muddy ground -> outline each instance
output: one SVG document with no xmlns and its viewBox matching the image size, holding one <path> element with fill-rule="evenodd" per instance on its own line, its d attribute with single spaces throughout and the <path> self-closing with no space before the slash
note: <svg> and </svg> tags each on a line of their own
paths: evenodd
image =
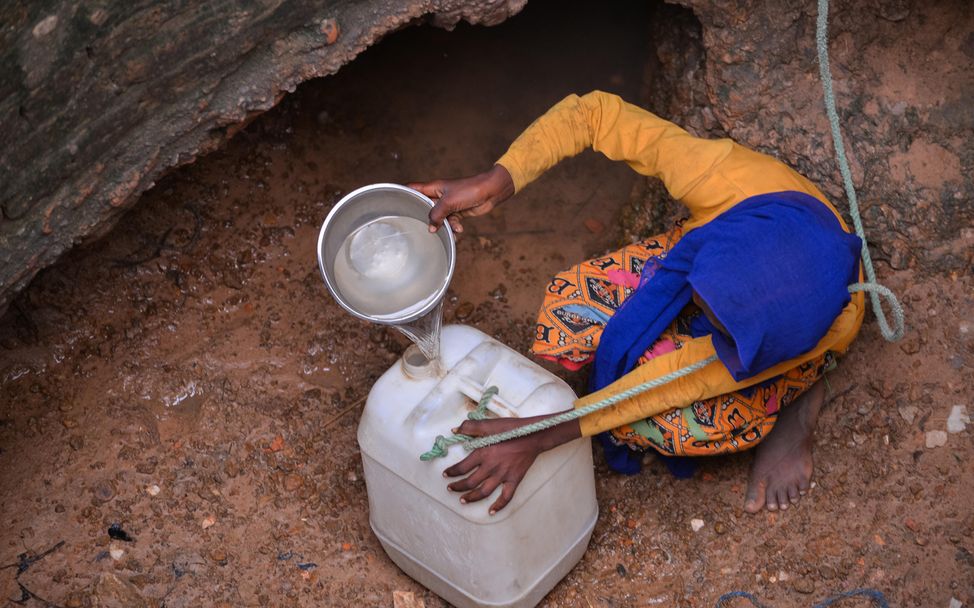
<svg viewBox="0 0 974 608">
<path fill-rule="evenodd" d="M 314 243 L 321 220 L 340 195 L 366 183 L 462 175 L 486 169 L 525 125 L 565 94 L 601 88 L 637 99 L 650 46 L 643 7 L 617 4 L 581 22 L 552 4 L 532 3 L 521 16 L 493 29 L 462 26 L 452 33 L 421 27 L 397 33 L 331 78 L 307 83 L 216 153 L 165 178 L 109 235 L 42 273 L 0 321 L 0 566 L 65 543 L 39 561 L 0 571 L 0 594 L 28 605 L 221 606 L 392 606 L 394 590 L 411 591 L 432 607 L 443 603 L 402 574 L 385 556 L 368 527 L 367 502 L 355 437 L 358 409 L 373 380 L 394 362 L 406 344 L 396 333 L 357 322 L 329 299 L 315 267 Z M 543 606 L 711 606 L 724 591 L 749 590 L 773 606 L 806 606 L 836 592 L 864 586 L 880 589 L 896 607 L 974 603 L 973 430 L 947 434 L 945 446 L 927 447 L 955 404 L 971 407 L 974 306 L 970 273 L 936 277 L 879 269 L 905 302 L 910 328 L 902 344 L 885 344 L 871 320 L 830 381 L 834 397 L 822 417 L 816 443 L 817 485 L 797 509 L 748 517 L 741 508 L 751 455 L 705 460 L 693 480 L 672 479 L 654 460 L 635 478 L 610 474 L 596 455 L 601 517 L 585 558 L 547 598 Z M 446 306 L 446 321 L 469 323 L 524 351 L 528 345 L 545 278 L 568 265 L 619 244 L 620 216 L 635 182 L 628 168 L 588 153 L 563 164 L 490 217 L 469 222 L 458 248 L 458 268 Z M 107 529 L 116 522 L 133 540 L 111 540 Z M 691 518 L 705 523 L 694 533 Z"/>
</svg>

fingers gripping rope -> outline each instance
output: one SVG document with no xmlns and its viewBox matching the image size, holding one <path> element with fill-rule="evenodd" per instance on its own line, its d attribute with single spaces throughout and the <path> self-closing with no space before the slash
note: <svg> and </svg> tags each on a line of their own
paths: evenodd
<svg viewBox="0 0 974 608">
<path fill-rule="evenodd" d="M 827 31 L 829 6 L 828 0 L 818 0 L 818 10 L 816 36 L 819 66 L 825 104 L 838 164 L 849 203 L 849 209 L 856 233 L 862 241 L 861 256 L 866 282 L 849 285 L 849 293 L 868 292 L 882 334 L 887 341 L 896 341 L 903 337 L 905 324 L 902 306 L 891 290 L 876 282 L 876 275 L 869 251 L 848 160 L 845 152 L 835 100 L 831 72 L 829 64 Z M 715 355 L 708 358 L 589 405 L 498 434 L 478 438 L 457 434 L 448 437 L 438 436 L 431 450 L 420 456 L 421 460 L 427 461 L 446 455 L 450 446 L 460 443 L 468 451 L 528 435 L 586 415 L 605 408 L 643 392 L 668 383 L 717 361 Z M 497 392 L 496 387 L 490 387 L 484 394 L 478 407 L 469 417 L 475 419 L 475 415 L 485 416 L 487 403 Z M 893 321 L 891 325 L 881 304 L 881 297 L 886 299 L 892 313 Z"/>
<path fill-rule="evenodd" d="M 474 438 L 470 436 L 462 434 L 455 434 L 450 437 L 445 437 L 442 435 L 437 436 L 431 449 L 420 456 L 421 461 L 429 461 L 435 458 L 443 457 L 447 454 L 449 447 L 455 444 L 473 440 Z M 487 408 L 492 398 L 498 393 L 499 389 L 495 386 L 490 386 L 485 391 L 480 399 L 477 407 L 467 415 L 469 420 L 482 420 L 487 418 Z"/>
</svg>

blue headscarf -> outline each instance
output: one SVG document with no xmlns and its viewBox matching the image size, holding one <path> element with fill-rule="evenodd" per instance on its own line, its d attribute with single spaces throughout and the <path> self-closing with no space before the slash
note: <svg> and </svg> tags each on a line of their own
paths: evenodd
<svg viewBox="0 0 974 608">
<path fill-rule="evenodd" d="M 844 231 L 836 217 L 822 202 L 807 194 L 788 191 L 750 197 L 701 227 L 689 231 L 657 264 L 647 263 L 639 286 L 607 322 L 596 352 L 591 382 L 593 391 L 601 389 L 628 373 L 684 308 L 695 290 L 730 335 L 725 335 L 706 322 L 716 353 L 736 381 L 744 380 L 814 348 L 850 300 L 847 286 L 856 281 L 862 240 Z M 638 471 L 638 462 L 603 437 L 611 468 L 630 474 Z M 666 459 L 671 471 L 681 477 L 692 474 L 692 467 L 675 459 Z"/>
</svg>

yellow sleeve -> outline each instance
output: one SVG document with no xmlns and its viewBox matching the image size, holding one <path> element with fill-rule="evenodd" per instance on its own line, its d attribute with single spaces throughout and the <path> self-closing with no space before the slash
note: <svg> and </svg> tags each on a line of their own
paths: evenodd
<svg viewBox="0 0 974 608">
<path fill-rule="evenodd" d="M 660 178 L 674 198 L 681 199 L 706 174 L 730 153 L 733 143 L 729 140 L 708 140 L 695 137 L 676 125 L 659 117 L 640 107 L 627 103 L 618 96 L 595 90 L 583 96 L 569 95 L 532 123 L 515 141 L 497 163 L 505 167 L 514 179 L 515 191 L 519 191 L 561 160 L 573 156 L 590 147 L 611 159 L 624 161 L 638 173 Z"/>
</svg>

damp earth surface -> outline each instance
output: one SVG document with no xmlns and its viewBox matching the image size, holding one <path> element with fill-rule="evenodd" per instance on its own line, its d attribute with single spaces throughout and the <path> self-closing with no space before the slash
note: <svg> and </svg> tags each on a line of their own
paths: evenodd
<svg viewBox="0 0 974 608">
<path fill-rule="evenodd" d="M 395 331 L 354 320 L 329 298 L 316 268 L 315 243 L 321 220 L 342 195 L 366 183 L 413 181 L 485 171 L 527 123 L 566 94 L 599 88 L 640 100 L 648 52 L 643 7 L 622 3 L 584 20 L 529 5 L 523 15 L 493 29 L 461 26 L 451 33 L 424 27 L 399 32 L 330 78 L 308 82 L 218 151 L 165 177 L 108 235 L 42 272 L 0 320 L 0 566 L 0 594 L 28 605 L 91 606 L 392 606 L 394 591 L 409 591 L 430 607 L 444 603 L 396 569 L 369 530 L 366 493 L 355 435 L 358 413 L 373 381 L 398 359 L 407 344 Z M 702 460 L 693 480 L 675 480 L 651 457 L 636 477 L 613 475 L 596 453 L 600 518 L 585 558 L 546 598 L 542 606 L 712 606 L 722 593 L 746 589 L 773 606 L 804 606 L 850 588 L 875 587 L 896 606 L 943 606 L 974 603 L 973 428 L 947 422 L 956 405 L 971 409 L 974 321 L 970 273 L 934 276 L 880 267 L 881 279 L 904 299 L 909 327 L 904 341 L 887 345 L 870 319 L 840 367 L 829 375 L 830 397 L 815 438 L 816 485 L 796 509 L 750 516 L 741 509 L 751 454 Z M 627 228 L 619 221 L 638 184 L 628 168 L 588 152 L 562 164 L 490 216 L 468 221 L 458 244 L 457 270 L 444 307 L 445 323 L 468 323 L 524 352 L 531 342 L 545 279 L 571 264 L 619 246 Z M 585 379 L 559 372 L 581 391 Z"/>
</svg>

